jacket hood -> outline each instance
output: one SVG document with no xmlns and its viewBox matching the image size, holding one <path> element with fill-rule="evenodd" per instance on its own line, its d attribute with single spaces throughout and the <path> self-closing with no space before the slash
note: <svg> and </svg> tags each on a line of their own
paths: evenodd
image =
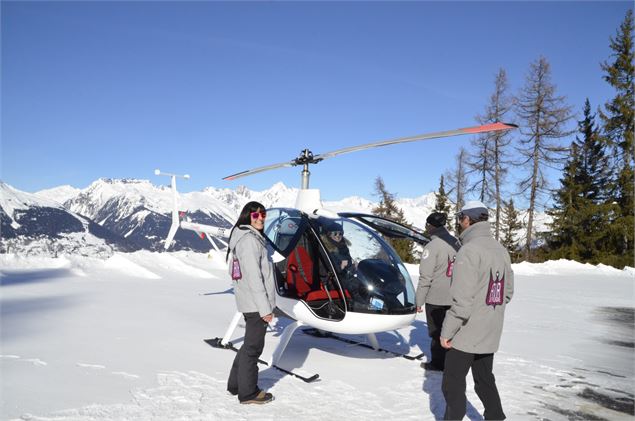
<svg viewBox="0 0 635 421">
<path fill-rule="evenodd" d="M 229 240 L 229 249 L 233 250 L 238 242 L 247 235 L 253 235 L 260 240 L 258 241 L 264 242 L 264 239 L 260 232 L 258 231 L 250 225 L 243 225 L 236 227 L 233 231 Z"/>
<path fill-rule="evenodd" d="M 432 232 L 431 230 L 430 233 L 431 238 L 438 238 L 444 241 L 457 251 L 460 249 L 461 244 L 458 239 L 451 234 L 444 226 L 435 228 Z"/>
<path fill-rule="evenodd" d="M 491 226 L 489 221 L 482 221 L 469 226 L 466 230 L 461 233 L 460 238 L 462 244 L 465 244 L 475 238 L 480 237 L 491 237 Z"/>
</svg>

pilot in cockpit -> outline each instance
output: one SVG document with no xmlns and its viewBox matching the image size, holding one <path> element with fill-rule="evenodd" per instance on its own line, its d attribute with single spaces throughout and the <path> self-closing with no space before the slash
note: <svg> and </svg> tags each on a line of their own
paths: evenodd
<svg viewBox="0 0 635 421">
<path fill-rule="evenodd" d="M 323 238 L 325 247 L 331 257 L 336 270 L 341 277 L 354 269 L 354 264 L 348 246 L 348 241 L 344 236 L 343 228 L 340 223 L 333 221 L 326 225 L 325 230 L 326 234 Z"/>
</svg>

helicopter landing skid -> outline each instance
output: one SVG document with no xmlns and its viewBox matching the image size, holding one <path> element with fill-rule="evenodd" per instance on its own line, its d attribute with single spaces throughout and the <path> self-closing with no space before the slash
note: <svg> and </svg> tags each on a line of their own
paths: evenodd
<svg viewBox="0 0 635 421">
<path fill-rule="evenodd" d="M 313 382 L 319 379 L 319 374 L 315 374 L 311 376 L 307 377 L 301 375 L 285 369 L 276 365 L 271 365 L 267 362 L 258 358 L 258 362 L 267 366 L 270 366 L 284 373 L 300 379 L 307 383 Z M 231 342 L 222 343 L 223 338 L 218 337 L 211 339 L 204 339 L 204 342 L 211 346 L 215 348 L 226 349 L 238 352 L 239 349 L 234 346 Z"/>
<path fill-rule="evenodd" d="M 359 342 L 340 336 L 334 334 L 330 332 L 323 331 L 313 328 L 306 329 L 302 329 L 304 333 L 315 337 L 324 338 L 329 338 L 338 340 L 349 344 L 356 345 L 373 350 L 390 354 L 395 356 L 402 357 L 409 360 L 421 360 L 425 356 L 425 352 L 415 356 L 413 356 L 381 348 L 377 348 L 365 343 Z"/>
</svg>

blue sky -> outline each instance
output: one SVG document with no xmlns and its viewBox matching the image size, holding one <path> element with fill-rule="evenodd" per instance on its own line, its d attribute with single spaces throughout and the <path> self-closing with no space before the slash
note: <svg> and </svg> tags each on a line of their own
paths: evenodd
<svg viewBox="0 0 635 421">
<path fill-rule="evenodd" d="M 615 94 L 602 78 L 600 63 L 610 57 L 609 36 L 614 36 L 631 2 L 130 2 L 2 2 L 2 109 L 1 180 L 19 189 L 32 192 L 65 184 L 83 188 L 99 177 L 148 179 L 158 184 L 169 180 L 153 176 L 153 169 L 190 174 L 191 180 L 179 183 L 182 191 L 199 190 L 207 186 L 234 188 L 241 184 L 259 191 L 278 181 L 298 188 L 300 168 L 285 168 L 227 182 L 220 178 L 250 168 L 292 160 L 306 147 L 317 153 L 380 140 L 475 125 L 474 117 L 485 109 L 498 68 L 506 69 L 513 94 L 522 86 L 530 64 L 542 55 L 550 62 L 557 91 L 580 114 L 586 96 L 596 108 Z M 469 136 L 383 147 L 337 157 L 312 167 L 311 187 L 321 188 L 323 198 L 330 201 L 355 194 L 372 199 L 374 178 L 381 175 L 389 190 L 401 197 L 415 197 L 437 189 L 440 175 L 452 167 L 460 146 L 469 147 Z M 508 182 L 508 192 L 514 192 L 514 176 Z"/>
</svg>

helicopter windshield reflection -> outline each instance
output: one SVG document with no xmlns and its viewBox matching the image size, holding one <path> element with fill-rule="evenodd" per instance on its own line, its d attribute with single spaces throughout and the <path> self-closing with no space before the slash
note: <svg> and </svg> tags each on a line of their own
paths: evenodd
<svg viewBox="0 0 635 421">
<path fill-rule="evenodd" d="M 414 289 L 408 273 L 399 258 L 393 250 L 378 234 L 356 221 L 344 218 L 337 219 L 319 218 L 315 224 L 339 280 L 344 290 L 350 295 L 349 310 L 360 312 L 399 314 L 411 312 L 414 305 Z"/>
<path fill-rule="evenodd" d="M 264 232 L 274 246 L 285 259 L 275 264 L 278 295 L 304 301 L 318 317 L 337 320 L 342 319 L 347 311 L 384 314 L 409 314 L 414 310 L 414 289 L 408 273 L 397 255 L 378 233 L 361 223 L 349 218 L 309 218 L 297 209 L 268 209 Z"/>
</svg>

